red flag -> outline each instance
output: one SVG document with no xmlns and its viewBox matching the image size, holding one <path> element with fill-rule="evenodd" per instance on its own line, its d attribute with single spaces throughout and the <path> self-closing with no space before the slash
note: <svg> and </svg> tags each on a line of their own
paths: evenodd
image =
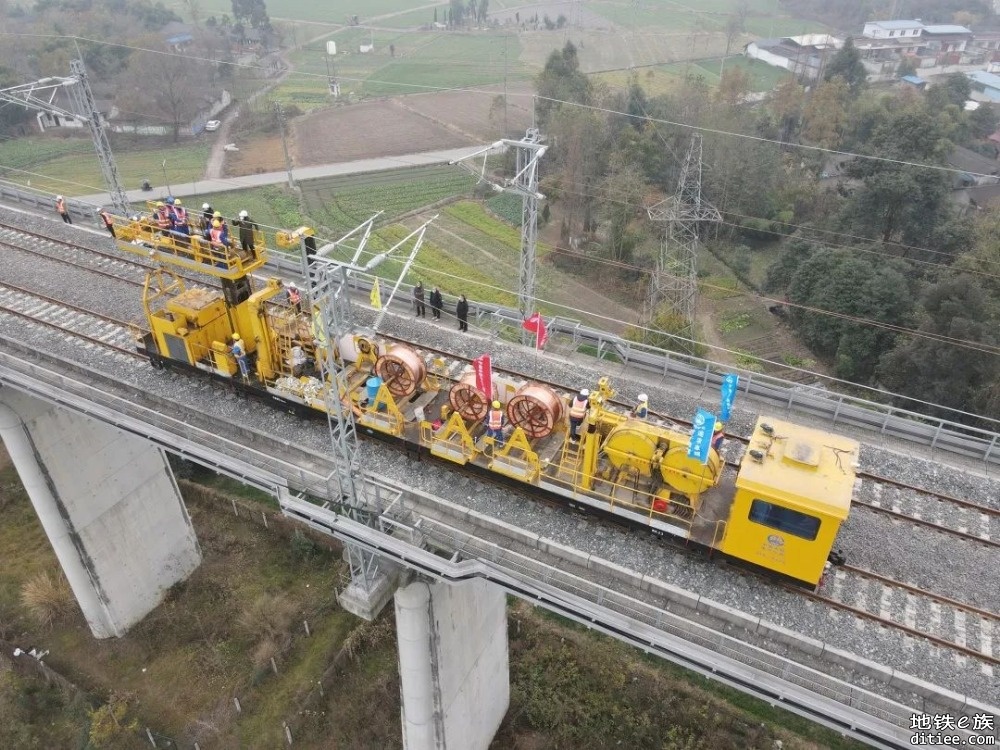
<svg viewBox="0 0 1000 750">
<path fill-rule="evenodd" d="M 490 354 L 485 354 L 472 360 L 476 376 L 476 387 L 484 393 L 488 401 L 492 401 L 493 397 L 492 379 L 491 358 Z"/>
<path fill-rule="evenodd" d="M 536 349 L 542 349 L 547 341 L 548 335 L 544 321 L 539 313 L 535 312 L 528 318 L 523 321 L 522 326 L 525 330 L 536 334 Z"/>
</svg>

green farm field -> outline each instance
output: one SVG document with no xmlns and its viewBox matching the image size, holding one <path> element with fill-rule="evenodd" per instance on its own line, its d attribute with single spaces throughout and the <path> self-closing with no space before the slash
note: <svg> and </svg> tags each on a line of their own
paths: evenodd
<svg viewBox="0 0 1000 750">
<path fill-rule="evenodd" d="M 312 0 L 283 0 L 268 5 L 269 14 L 274 20 L 290 19 L 341 24 L 346 22 L 349 16 L 357 14 L 362 23 L 374 21 L 380 23 L 389 15 L 409 12 L 416 7 L 430 4 L 412 0 L 329 0 L 320 4 Z M 226 0 L 207 0 L 199 4 L 201 16 L 205 17 L 213 15 L 219 16 L 232 13 L 232 5 Z M 176 12 L 184 14 L 185 3 L 175 2 L 167 5 L 174 5 Z M 433 9 L 427 8 L 428 24 L 432 19 Z M 441 9 L 447 7 L 447 2 L 440 2 Z"/>
<path fill-rule="evenodd" d="M 327 73 L 334 70 L 341 83 L 342 96 L 389 96 L 422 92 L 430 89 L 478 86 L 503 83 L 505 74 L 503 53 L 505 44 L 509 58 L 506 73 L 509 82 L 530 79 L 532 70 L 518 61 L 520 46 L 516 35 L 505 38 L 501 35 L 430 32 L 399 33 L 381 30 L 373 33 L 360 29 L 344 29 L 293 53 L 291 57 L 296 72 L 276 89 L 275 98 L 307 110 L 329 104 Z M 324 51 L 327 38 L 337 43 L 338 55 L 328 59 Z M 359 45 L 374 41 L 375 51 L 364 54 L 358 52 Z M 394 47 L 395 57 L 390 56 L 389 45 Z"/>
<path fill-rule="evenodd" d="M 78 138 L 49 138 L 42 136 L 23 138 L 0 143 L 0 173 L 7 179 L 23 185 L 29 182 L 32 188 L 71 196 L 91 194 L 105 191 L 102 174 L 92 141 L 85 133 Z M 137 189 L 144 179 L 149 179 L 157 188 L 165 183 L 163 161 L 166 160 L 166 181 L 173 186 L 201 179 L 209 152 L 209 143 L 202 141 L 137 150 L 119 142 L 112 143 L 119 175 L 127 189 Z"/>
</svg>

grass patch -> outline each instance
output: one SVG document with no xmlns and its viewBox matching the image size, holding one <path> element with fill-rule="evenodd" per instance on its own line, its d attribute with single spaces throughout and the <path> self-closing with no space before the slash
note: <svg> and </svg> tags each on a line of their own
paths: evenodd
<svg viewBox="0 0 1000 750">
<path fill-rule="evenodd" d="M 609 361 L 615 363 L 620 364 L 624 361 L 614 352 L 606 349 L 601 352 L 599 359 L 605 361 Z M 586 344 L 578 347 L 576 352 L 597 358 L 598 356 L 598 351 L 596 346 Z"/>
<path fill-rule="evenodd" d="M 754 321 L 752 316 L 748 313 L 732 313 L 723 318 L 719 326 L 719 332 L 724 335 L 728 335 L 747 328 L 752 325 Z"/>
<path fill-rule="evenodd" d="M 702 61 L 692 68 L 695 72 L 704 71 L 708 80 L 716 84 L 720 81 L 723 70 L 741 69 L 749 75 L 751 92 L 765 92 L 770 91 L 791 75 L 789 71 L 778 68 L 756 60 L 752 60 L 740 55 L 732 55 L 726 58 L 712 61 Z"/>
</svg>

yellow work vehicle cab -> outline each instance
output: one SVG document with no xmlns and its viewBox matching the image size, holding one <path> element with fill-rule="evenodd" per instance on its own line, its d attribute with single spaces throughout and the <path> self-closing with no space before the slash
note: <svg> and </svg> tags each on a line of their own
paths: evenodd
<svg viewBox="0 0 1000 750">
<path fill-rule="evenodd" d="M 720 549 L 724 553 L 801 581 L 818 584 L 841 524 L 847 518 L 851 503 L 860 444 L 852 439 L 762 416 L 755 427 L 736 480 L 736 491 Z"/>
</svg>

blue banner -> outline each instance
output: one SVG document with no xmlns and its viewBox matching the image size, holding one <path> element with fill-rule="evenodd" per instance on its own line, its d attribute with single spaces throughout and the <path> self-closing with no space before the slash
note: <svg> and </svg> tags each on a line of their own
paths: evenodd
<svg viewBox="0 0 1000 750">
<path fill-rule="evenodd" d="M 728 374 L 724 376 L 721 385 L 721 392 L 720 419 L 724 422 L 728 422 L 730 418 L 731 408 L 734 402 L 738 388 L 739 378 L 738 374 Z"/>
<path fill-rule="evenodd" d="M 699 407 L 696 412 L 693 422 L 691 439 L 688 448 L 688 457 L 698 459 L 703 463 L 707 463 L 710 451 L 714 427 L 716 419 L 714 415 Z"/>
</svg>

